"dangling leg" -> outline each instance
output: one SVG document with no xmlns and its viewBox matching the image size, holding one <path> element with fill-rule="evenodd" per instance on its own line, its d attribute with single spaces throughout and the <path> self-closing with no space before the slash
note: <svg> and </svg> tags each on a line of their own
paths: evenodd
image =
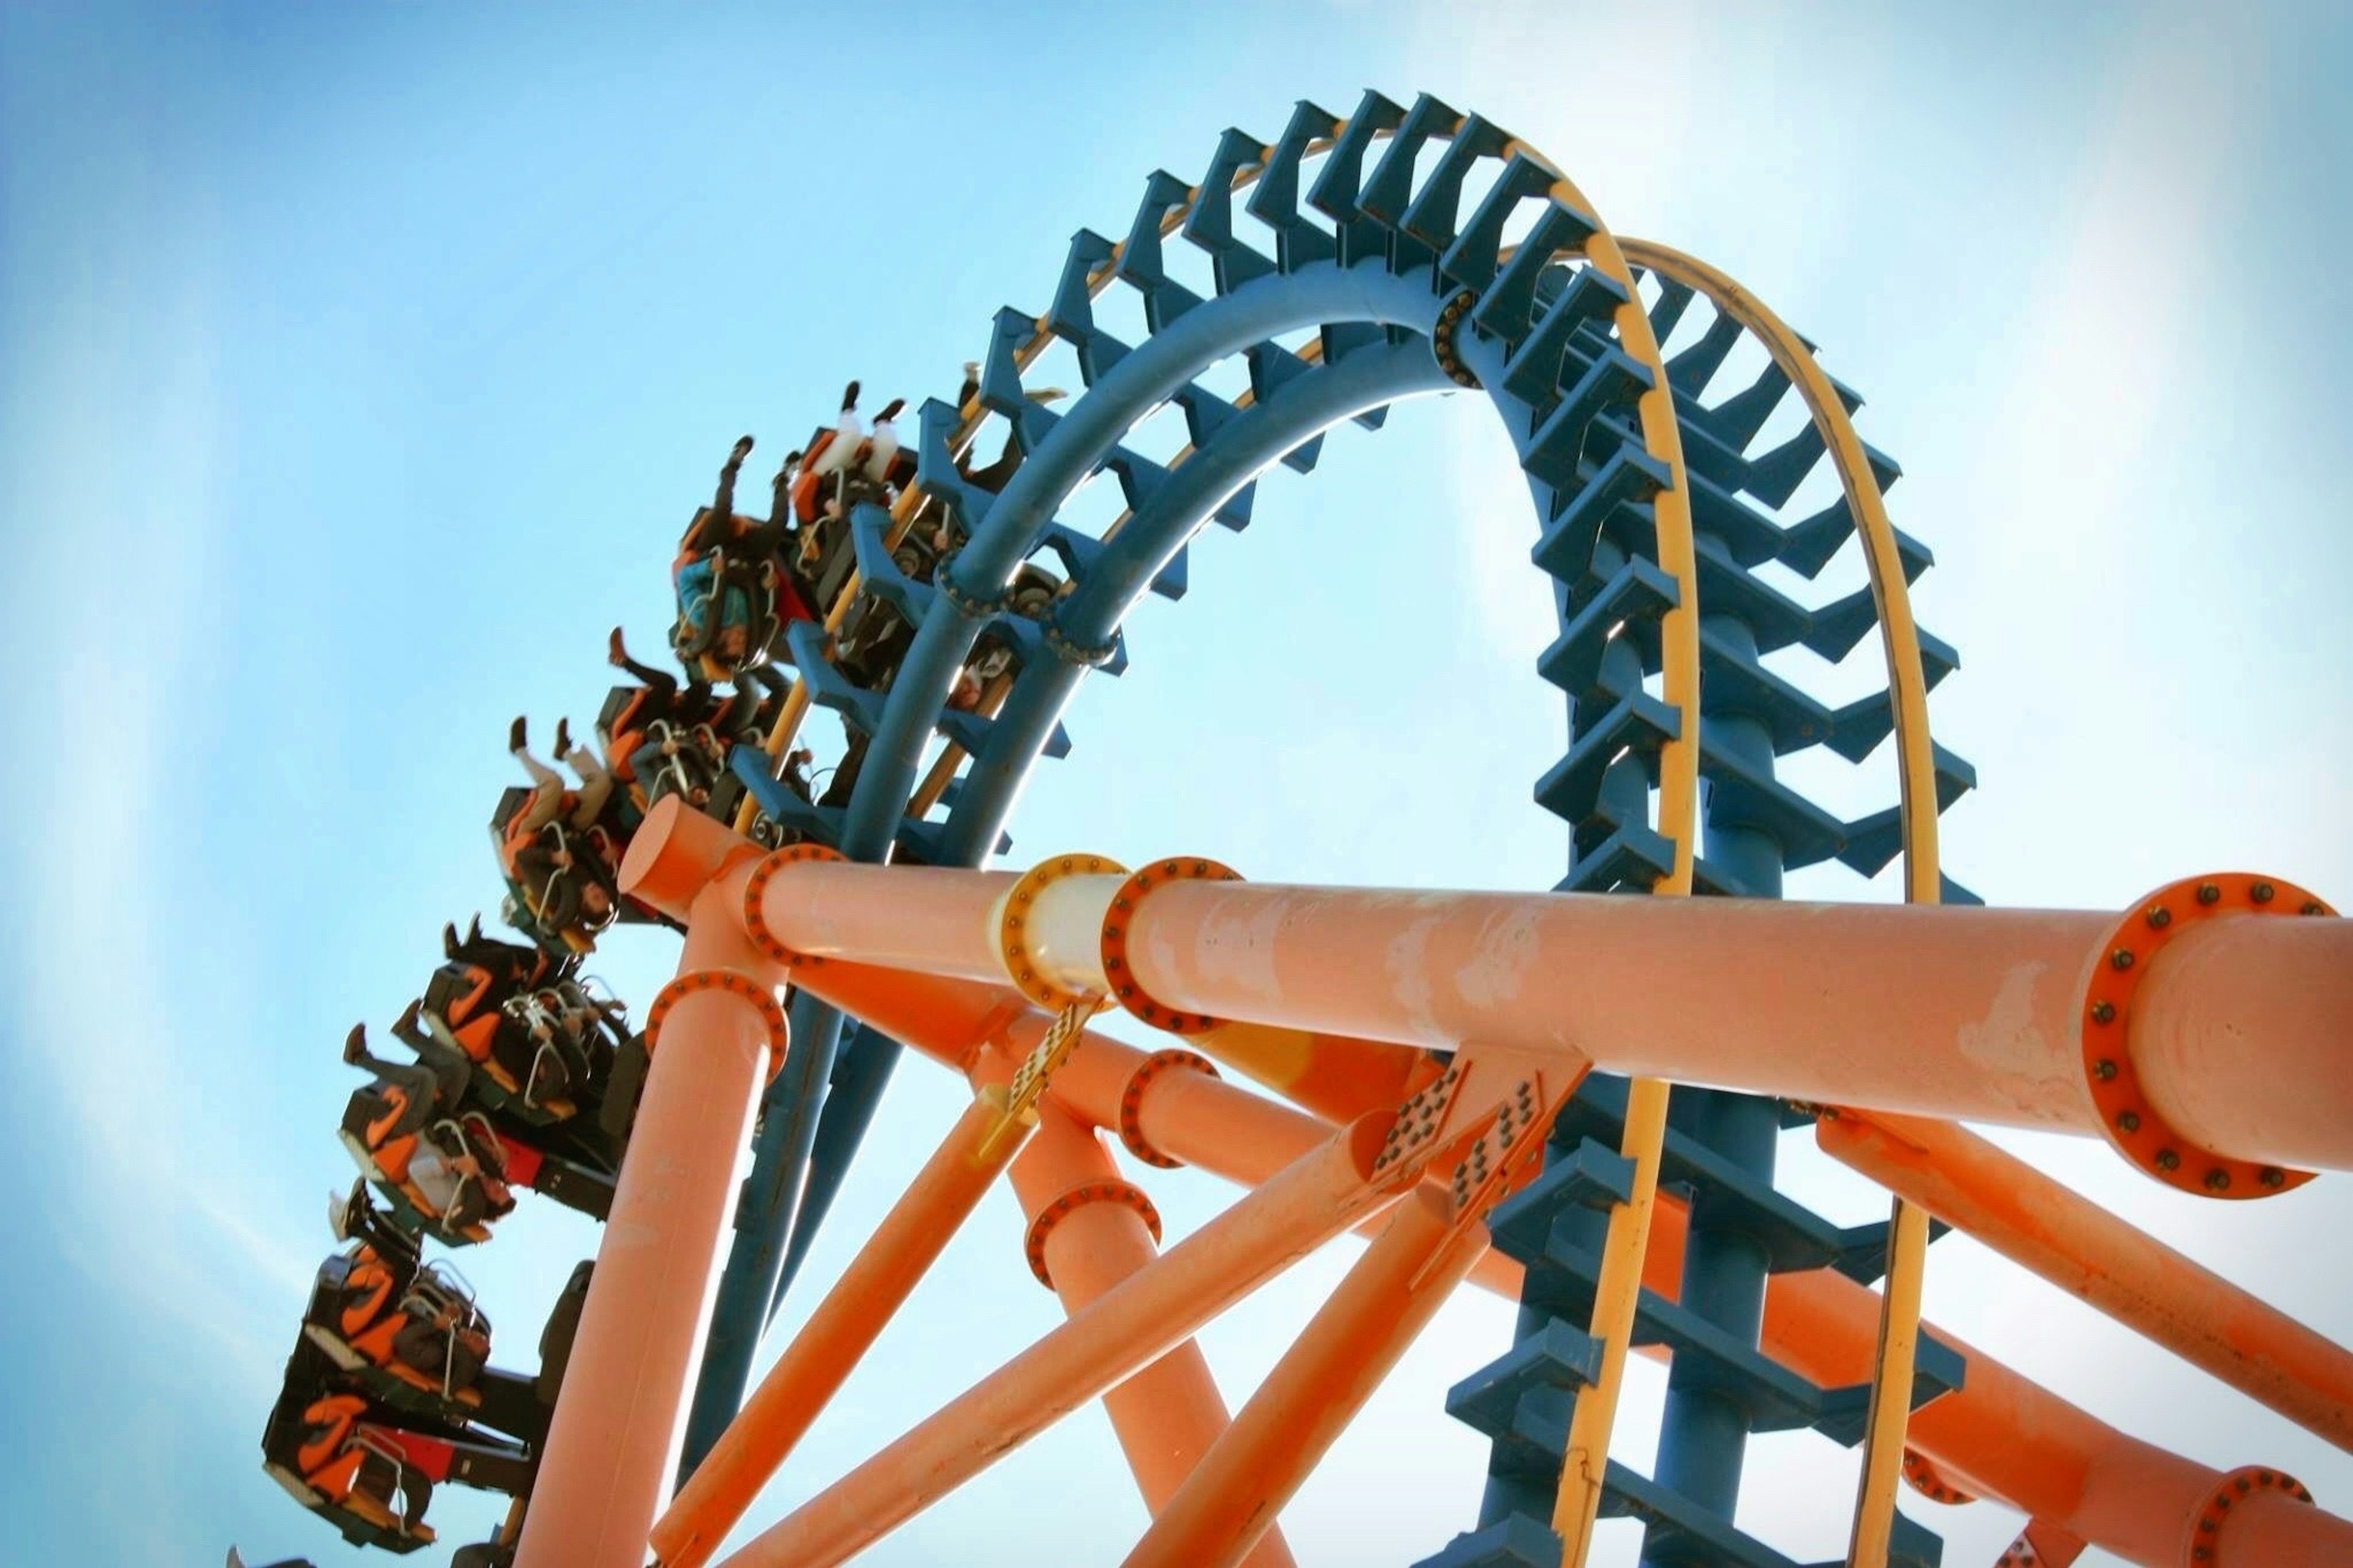
<svg viewBox="0 0 2353 1568">
<path fill-rule="evenodd" d="M 601 759 L 590 748 L 577 745 L 565 753 L 565 760 L 580 778 L 582 785 L 576 805 L 567 819 L 574 828 L 584 831 L 598 823 L 614 787 L 613 778 Z"/>
<path fill-rule="evenodd" d="M 419 1061 L 436 1078 L 443 1114 L 455 1114 L 470 1087 L 473 1064 L 463 1048 L 438 1018 L 424 1023 L 421 1004 L 414 999 L 393 1026 L 395 1035 L 415 1052 Z"/>
<path fill-rule="evenodd" d="M 424 1064 L 401 1064 L 376 1057 L 367 1047 L 364 1024 L 354 1024 L 344 1043 L 343 1056 L 346 1064 L 363 1068 L 402 1091 L 407 1104 L 385 1135 L 386 1140 L 406 1136 L 421 1128 L 431 1117 L 443 1091 L 438 1077 Z"/>
<path fill-rule="evenodd" d="M 674 702 L 679 685 L 677 679 L 659 668 L 636 661 L 628 654 L 620 626 L 611 630 L 608 640 L 608 662 L 632 676 L 667 705 Z"/>
<path fill-rule="evenodd" d="M 555 819 L 560 811 L 563 790 L 562 777 L 552 768 L 541 763 L 529 752 L 525 720 L 519 716 L 511 723 L 509 750 L 533 781 L 532 795 L 517 818 L 520 832 L 533 835 Z"/>
</svg>

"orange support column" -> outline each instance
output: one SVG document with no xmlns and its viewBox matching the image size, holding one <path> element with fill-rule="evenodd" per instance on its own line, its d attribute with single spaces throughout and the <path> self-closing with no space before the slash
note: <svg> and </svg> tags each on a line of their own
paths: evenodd
<svg viewBox="0 0 2353 1568">
<path fill-rule="evenodd" d="M 747 1140 L 759 1089 L 783 1058 L 786 1024 L 774 993 L 777 971 L 748 942 L 739 909 L 748 860 L 692 900 L 681 974 L 655 1003 L 647 1023 L 651 1062 L 519 1545 L 517 1568 L 641 1568 L 649 1533 L 678 1465 L 686 1410 L 715 1297 L 721 1255 L 736 1197 L 735 1163 Z"/>
<path fill-rule="evenodd" d="M 1060 1417 L 1131 1377 L 1267 1279 L 1396 1198 L 1396 1187 L 1375 1186 L 1372 1171 L 1392 1118 L 1375 1114 L 1352 1124 L 1045 1337 L 727 1560 L 731 1568 L 827 1568 L 853 1555 Z"/>
<path fill-rule="evenodd" d="M 1008 1163 L 1023 1145 L 1021 1136 L 990 1139 L 1006 1114 L 1004 1090 L 991 1087 L 979 1094 L 768 1373 L 651 1532 L 652 1546 L 663 1568 L 691 1568 L 706 1562 L 872 1344 Z"/>
<path fill-rule="evenodd" d="M 1457 1221 L 1450 1201 L 1426 1186 L 1409 1196 L 1257 1391 L 1224 1437 L 1219 1441 L 1125 1561 L 1125 1568 L 1224 1568 L 1240 1562 L 1285 1504 L 1487 1246 L 1484 1226 Z"/>
<path fill-rule="evenodd" d="M 2342 1447 L 2353 1451 L 2353 1354 L 1978 1137 L 1953 1125 L 1885 1114 L 1841 1111 L 1820 1119 L 1816 1140 L 1826 1152 L 2232 1386 Z"/>
<path fill-rule="evenodd" d="M 1097 1134 L 1050 1101 L 1040 1105 L 1038 1133 L 1012 1167 L 1012 1180 L 1030 1226 L 1027 1247 L 1030 1262 L 1072 1317 L 1157 1258 L 1157 1219 L 1141 1193 L 1125 1182 Z M 1189 1339 L 1104 1395 L 1103 1404 L 1150 1512 L 1157 1515 L 1228 1426 L 1227 1409 L 1198 1344 Z M 1250 1559 L 1259 1568 L 1278 1568 L 1293 1561 L 1278 1535 Z"/>
</svg>

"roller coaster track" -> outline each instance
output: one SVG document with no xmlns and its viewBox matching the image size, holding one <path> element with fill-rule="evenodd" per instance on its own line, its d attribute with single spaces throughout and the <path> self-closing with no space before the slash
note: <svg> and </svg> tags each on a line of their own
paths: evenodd
<svg viewBox="0 0 2353 1568">
<path fill-rule="evenodd" d="M 1198 184 L 1155 173 L 1123 240 L 1081 231 L 1044 312 L 999 311 L 974 405 L 922 407 L 916 480 L 888 517 L 869 507 L 853 521 L 860 571 L 829 621 L 861 590 L 883 597 L 919 628 L 887 694 L 863 692 L 825 664 L 822 640 L 803 633 L 793 649 L 803 677 L 767 750 L 780 756 L 813 698 L 871 740 L 848 807 L 809 807 L 745 768 L 762 805 L 779 820 L 870 861 L 903 850 L 934 866 L 974 866 L 1002 847 L 1002 825 L 1030 766 L 1068 751 L 1058 717 L 1089 670 L 1125 668 L 1124 619 L 1147 592 L 1181 595 L 1188 545 L 1208 521 L 1242 529 L 1262 469 L 1313 468 L 1327 429 L 1415 395 L 1482 389 L 1510 434 L 1537 514 L 1536 563 L 1552 577 L 1561 631 L 1537 668 L 1569 699 L 1568 749 L 1535 792 L 1571 829 L 1567 890 L 1775 896 L 1784 870 L 1837 858 L 1868 878 L 1902 852 L 1908 899 L 1968 898 L 1940 877 L 1935 819 L 1974 779 L 1928 736 L 1926 691 L 1957 660 L 1914 625 L 1905 588 L 1930 557 L 1890 524 L 1882 492 L 1898 470 L 1859 439 L 1849 415 L 1861 401 L 1822 373 L 1807 343 L 1722 273 L 1662 246 L 1616 239 L 1558 169 L 1496 126 L 1424 97 L 1406 107 L 1369 93 L 1345 121 L 1303 103 L 1274 142 L 1229 131 Z M 833 1197 L 893 1066 L 897 1045 L 868 1029 L 836 1060 L 839 1016 L 805 994 L 795 1002 L 792 1060 L 772 1091 L 689 1436 L 692 1457 L 723 1429 L 740 1400 L 754 1342 Z M 1576 1544 L 1601 1509 L 1651 1518 L 1655 1555 L 1730 1517 L 1728 1497 L 1690 1497 L 1603 1468 L 1617 1361 L 1635 1331 L 1649 1213 L 1668 1137 L 1665 1086 L 1633 1083 L 1613 1123 L 1637 1184 L 1596 1239 L 1590 1318 L 1530 1300 L 1519 1359 L 1565 1314 L 1602 1346 L 1603 1364 L 1535 1483 L 1504 1431 L 1482 1531 L 1440 1558 L 1450 1563 L 1507 1562 L 1531 1512 Z M 1820 744 L 1860 765 L 1894 734 L 1900 804 L 1850 823 L 1774 778 L 1776 759 Z M 1701 1122 L 1674 1135 L 1683 1172 L 1697 1151 L 1769 1194 L 1772 1103 L 1702 1096 Z M 1834 709 L 1806 695 L 1764 657 L 1797 646 L 1837 663 L 1876 625 L 1890 673 L 1886 690 Z M 1672 1396 L 1665 1444 L 1736 1490 L 1743 1402 L 1699 1393 L 1681 1439 Z M 1893 1387 L 1906 1387 L 1926 1221 L 1898 1210 L 1884 1357 Z M 1767 562 L 1816 577 L 1853 533 L 1870 576 L 1863 591 L 1809 607 L 1755 574 Z M 965 540 L 931 584 L 904 578 L 888 547 L 928 507 L 945 510 Z M 953 679 L 985 629 L 1017 647 L 1018 673 L 975 714 L 948 710 Z M 1009 425 L 1027 461 L 997 496 L 965 484 L 953 461 L 991 417 Z M 1885 1533 L 1906 1401 L 1878 1409 L 1859 1540 Z M 1042 551 L 1059 557 L 1071 584 L 1042 626 L 1008 612 L 1001 597 L 1017 566 Z M 1057 342 L 1074 351 L 1086 393 L 1059 416 L 1025 396 L 1022 374 Z M 1056 520 L 1080 485 L 1108 470 L 1128 507 L 1098 539 Z M 1182 410 L 1190 443 L 1165 465 L 1126 445 L 1131 429 L 1169 403 Z M 1139 296 L 1147 334 L 1127 344 L 1097 323 L 1096 301 L 1114 286 Z M 1777 517 L 1827 454 L 1841 485 L 1837 500 L 1786 524 Z M 1709 403 L 1717 374 L 1744 334 L 1764 348 L 1767 367 L 1748 384 Z M 1177 239 L 1201 253 L 1213 286 L 1196 293 L 1165 248 Z M 1760 450 L 1765 427 L 1794 389 L 1807 421 Z M 1250 389 L 1228 400 L 1201 378 L 1239 355 Z M 1727 1268 L 1724 1288 L 1761 1303 L 1766 1269 Z M 1586 1479 L 1551 1498 L 1564 1445 Z M 1237 204 L 1271 241 L 1256 247 L 1238 234 Z M 1735 1561 L 1779 1561 L 1741 1538 Z"/>
</svg>

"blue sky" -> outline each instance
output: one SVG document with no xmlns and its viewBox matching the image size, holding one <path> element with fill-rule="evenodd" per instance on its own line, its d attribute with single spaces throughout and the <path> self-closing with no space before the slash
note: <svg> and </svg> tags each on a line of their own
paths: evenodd
<svg viewBox="0 0 2353 1568">
<path fill-rule="evenodd" d="M 14 896 L 0 911 L 0 1174 L 15 1288 L 0 1292 L 0 1502 L 28 1560 L 216 1563 L 225 1545 L 352 1559 L 260 1476 L 256 1441 L 344 1163 L 331 1130 L 350 1083 L 334 1047 L 354 1017 L 383 1026 L 424 979 L 440 922 L 497 901 L 481 824 L 506 783 L 505 720 L 594 715 L 608 625 L 656 647 L 674 537 L 736 433 L 791 446 L 855 374 L 880 396 L 945 395 L 1000 304 L 1041 305 L 1074 228 L 1119 230 L 1154 167 L 1196 174 L 1228 123 L 1271 136 L 1298 96 L 1345 112 L 1363 87 L 1431 92 L 1506 124 L 1569 168 L 1614 227 L 1694 250 L 1751 285 L 1868 396 L 1863 433 L 1905 464 L 1896 518 L 1939 553 L 1916 602 L 1966 663 L 1936 700 L 1938 735 L 1977 764 L 1983 787 L 1947 820 L 1949 868 L 1992 901 L 2112 908 L 2179 874 L 2253 866 L 2353 900 L 2343 432 L 2353 24 L 2328 6 L 2013 8 L 1490 5 L 1458 12 L 1359 5 L 758 11 L 10 6 L 0 31 L 0 698 L 18 749 L 0 853 Z M 1445 401 L 1335 437 L 1317 473 L 1269 480 L 1251 531 L 1197 550 L 1187 601 L 1138 613 L 1129 675 L 1084 689 L 1068 718 L 1077 750 L 1037 778 L 1012 822 L 1016 862 L 1057 847 L 1216 853 L 1261 879 L 1547 887 L 1563 851 L 1527 787 L 1559 752 L 1558 705 L 1530 668 L 1548 635 L 1520 482 L 1480 408 Z M 1931 1315 L 2109 1420 L 2219 1465 L 2277 1463 L 2353 1510 L 2353 1463 L 1954 1237 L 1931 1265 Z M 1504 1342 L 1505 1310 L 1456 1302 L 1285 1517 L 1302 1562 L 1409 1561 L 1470 1521 L 1481 1446 L 1440 1414 L 1443 1388 Z M 898 1431 L 1053 1319 L 994 1199 L 761 1507 L 769 1519 Z M 2049 1169 L 2332 1333 L 2353 1340 L 2345 1262 L 2311 1244 L 2353 1225 L 2341 1180 L 2258 1205 L 2201 1205 L 2140 1181 L 2094 1145 L 2004 1136 Z M 1142 1519 L 1089 1411 L 877 1549 L 879 1563 L 1109 1560 Z M 462 1265 L 520 1363 L 551 1294 L 594 1232 L 535 1199 Z M 1815 1438 L 1757 1443 L 1743 1521 L 1799 1558 L 1836 1553 L 1851 1460 Z M 943 1074 L 907 1068 L 810 1270 L 826 1279 L 962 1098 Z M 1205 1337 L 1237 1404 L 1347 1257 L 1321 1257 Z M 1922 1506 L 1958 1563 L 1991 1560 L 2016 1521 Z M 1791 1186 L 1842 1220 L 1881 1205 L 1790 1142 Z M 1888 760 L 1804 779 L 1849 813 L 1893 798 Z M 623 995 L 650 997 L 670 955 L 645 939 L 599 955 Z M 1153 1184 L 1174 1231 L 1198 1223 L 1226 1194 L 1182 1173 Z M 1647 1465 L 1657 1375 L 1640 1374 L 1620 1452 Z M 478 1534 L 492 1510 L 454 1491 L 436 1505 L 447 1542 Z M 1068 1500 L 997 1548 L 1002 1524 L 1036 1487 Z M 1807 679 L 1833 697 L 1869 684 L 1867 655 Z M 1792 891 L 1884 898 L 1838 872 Z"/>
</svg>

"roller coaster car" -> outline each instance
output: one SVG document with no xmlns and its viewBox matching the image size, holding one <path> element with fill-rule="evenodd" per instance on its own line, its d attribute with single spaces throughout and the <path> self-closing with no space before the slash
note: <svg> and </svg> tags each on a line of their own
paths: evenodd
<svg viewBox="0 0 2353 1568">
<path fill-rule="evenodd" d="M 483 1404 L 479 1384 L 491 1349 L 491 1323 L 474 1306 L 470 1289 L 442 1264 L 422 1264 L 417 1244 L 369 1203 L 364 1183 L 334 1208 L 335 1234 L 352 1244 L 322 1263 L 303 1322 L 303 1334 L 372 1398 L 391 1408 L 462 1423 Z"/>
<path fill-rule="evenodd" d="M 555 954 L 583 954 L 593 951 L 596 934 L 615 922 L 652 923 L 659 917 L 619 894 L 616 879 L 624 829 L 620 821 L 619 791 L 596 825 L 580 830 L 559 819 L 528 834 L 520 830 L 520 816 L 533 797 L 531 789 L 514 785 L 502 793 L 490 828 L 511 893 L 505 915 L 511 924 Z"/>
<path fill-rule="evenodd" d="M 335 1363 L 306 1338 L 289 1362 L 283 1388 L 261 1439 L 265 1471 L 302 1505 L 329 1521 L 349 1542 L 406 1554 L 434 1543 L 435 1532 L 423 1520 L 434 1484 L 448 1481 L 518 1496 L 528 1489 L 533 1463 L 522 1445 L 427 1415 L 394 1410 L 353 1386 Z"/>
<path fill-rule="evenodd" d="M 808 584 L 784 563 L 723 544 L 697 553 L 682 555 L 673 567 L 673 586 L 679 612 L 670 635 L 673 650 L 681 664 L 712 681 L 733 680 L 784 654 L 784 629 L 793 620 L 818 620 L 805 594 Z"/>
<path fill-rule="evenodd" d="M 635 786 L 641 809 L 659 797 L 658 781 L 645 776 L 637 763 L 648 746 L 673 738 L 692 740 L 715 759 L 723 772 L 725 752 L 732 744 L 760 742 L 772 723 L 780 700 L 772 693 L 713 692 L 697 701 L 678 691 L 666 692 L 644 686 L 626 685 L 610 688 L 597 719 L 596 732 L 609 768 L 617 781 Z"/>
<path fill-rule="evenodd" d="M 385 1195 L 395 1222 L 410 1234 L 422 1232 L 455 1248 L 489 1239 L 491 1224 L 513 1209 L 514 1200 L 508 1183 L 507 1148 L 485 1115 L 477 1110 L 427 1119 L 414 1131 L 403 1131 L 411 1090 L 380 1079 L 352 1094 L 339 1131 L 360 1173 Z"/>
<path fill-rule="evenodd" d="M 440 1054 L 459 1053 L 479 1071 L 469 1075 L 468 1100 L 488 1111 L 512 1154 L 518 1142 L 610 1173 L 617 1171 L 643 1079 L 643 1043 L 628 1031 L 622 1005 L 590 989 L 598 983 L 580 973 L 576 956 L 555 962 L 542 952 L 480 937 L 478 923 L 461 943 L 452 928 L 444 928 L 445 961 L 429 982 L 417 1018 L 440 1044 Z M 423 1060 L 435 1043 L 404 1035 Z"/>
</svg>

